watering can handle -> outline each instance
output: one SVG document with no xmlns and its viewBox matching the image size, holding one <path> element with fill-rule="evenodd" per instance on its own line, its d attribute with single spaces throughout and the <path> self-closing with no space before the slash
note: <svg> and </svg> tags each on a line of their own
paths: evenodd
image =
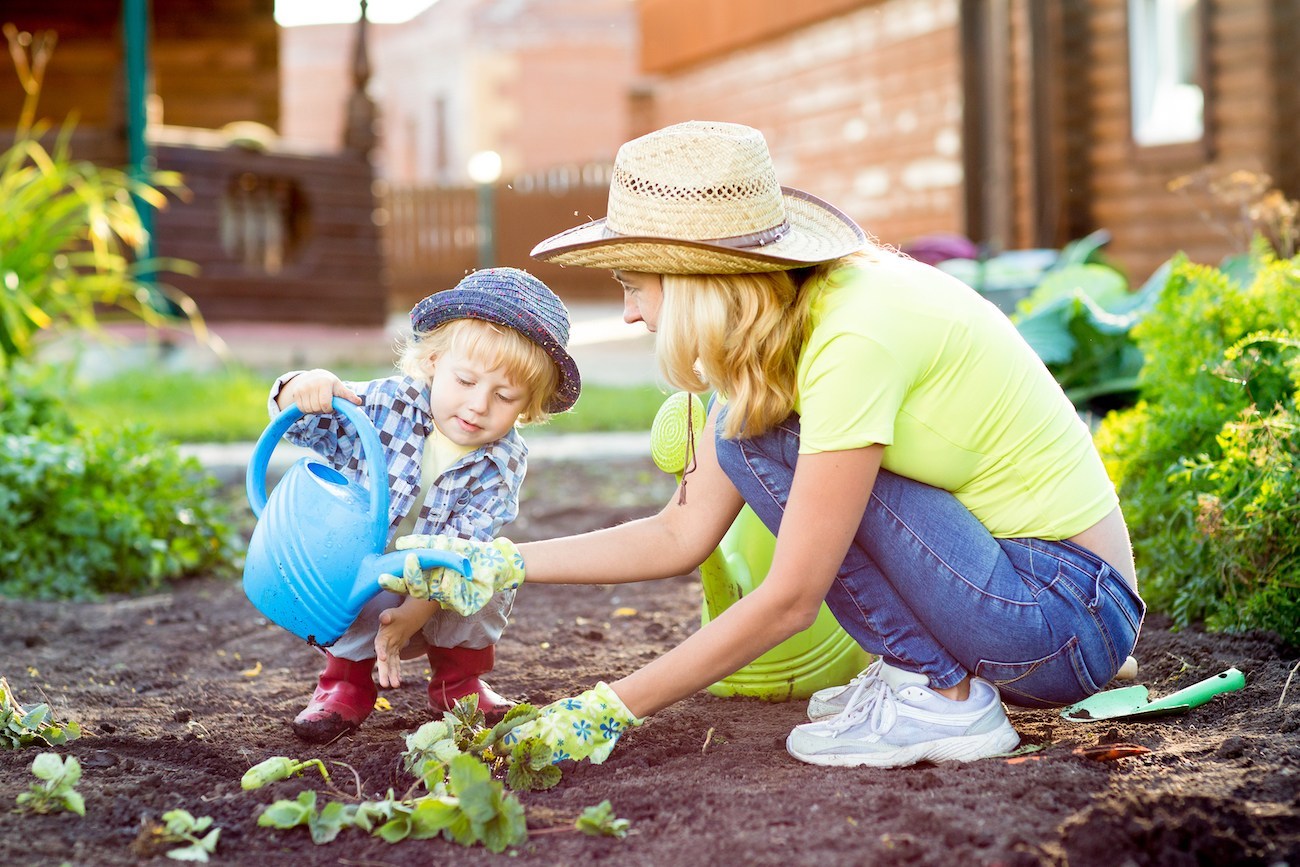
<svg viewBox="0 0 1300 867">
<path fill-rule="evenodd" d="M 385 467 L 382 445 L 371 421 L 357 406 L 337 396 L 333 400 L 333 408 L 353 422 L 361 442 L 363 455 L 370 470 L 370 513 L 376 517 L 374 550 L 383 550 L 387 537 L 389 496 L 387 479 L 376 477 L 375 467 Z M 266 477 L 270 458 L 276 446 L 290 426 L 305 414 L 293 403 L 273 419 L 257 441 L 248 469 L 246 479 L 247 496 L 254 515 L 260 518 L 267 501 Z"/>
</svg>

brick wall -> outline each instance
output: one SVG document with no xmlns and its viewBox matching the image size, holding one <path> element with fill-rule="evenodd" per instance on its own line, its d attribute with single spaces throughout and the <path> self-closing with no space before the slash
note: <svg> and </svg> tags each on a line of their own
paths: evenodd
<svg viewBox="0 0 1300 867">
<path fill-rule="evenodd" d="M 742 122 L 760 128 L 768 139 L 781 181 L 824 197 L 846 211 L 883 242 L 898 245 L 922 233 L 962 231 L 961 91 L 957 0 L 886 0 L 861 3 L 857 8 L 712 59 L 662 73 L 655 86 L 650 127 L 692 119 Z"/>
</svg>

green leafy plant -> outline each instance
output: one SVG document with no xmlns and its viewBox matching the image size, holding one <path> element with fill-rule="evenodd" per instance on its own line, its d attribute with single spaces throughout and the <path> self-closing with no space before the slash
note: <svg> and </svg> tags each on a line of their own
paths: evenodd
<svg viewBox="0 0 1300 867">
<path fill-rule="evenodd" d="M 330 776 L 323 762 L 319 759 L 311 759 L 299 761 L 286 757 L 279 756 L 269 758 L 247 770 L 241 780 L 241 787 L 246 791 L 260 788 L 270 783 L 291 778 L 309 767 L 316 767 L 326 782 L 330 781 Z"/>
<path fill-rule="evenodd" d="M 221 829 L 212 827 L 213 819 L 209 817 L 197 818 L 184 809 L 174 809 L 163 814 L 161 824 L 155 822 L 147 823 L 141 830 L 133 846 L 137 853 L 149 858 L 165 850 L 166 857 L 175 860 L 207 863 L 216 850 Z"/>
<path fill-rule="evenodd" d="M 437 791 L 424 796 L 396 798 L 390 790 L 387 798 L 355 804 L 331 802 L 318 809 L 316 791 L 304 790 L 294 801 L 282 800 L 269 805 L 259 816 L 258 826 L 282 829 L 307 826 L 314 843 L 321 844 L 332 842 L 344 828 L 354 827 L 392 843 L 408 839 L 429 839 L 440 835 L 463 846 L 482 844 L 493 852 L 503 852 L 508 846 L 521 844 L 527 837 L 523 806 L 492 776 L 491 769 L 469 754 L 459 754 L 448 763 L 446 780 L 436 787 Z"/>
<path fill-rule="evenodd" d="M 17 807 L 21 811 L 45 814 L 67 810 L 79 816 L 85 816 L 84 797 L 74 789 L 81 777 L 82 770 L 78 761 L 72 755 L 63 760 L 56 753 L 40 753 L 31 765 L 32 772 L 41 782 L 32 785 L 29 791 L 21 794 L 17 797 Z"/>
<path fill-rule="evenodd" d="M 112 429 L 67 429 L 54 424 L 0 436 L 0 447 L 7 458 L 0 464 L 0 594 L 47 599 L 90 599 L 109 592 L 134 592 L 157 589 L 167 580 L 204 571 L 219 571 L 236 562 L 243 544 L 230 523 L 231 505 L 221 497 L 220 487 L 194 459 L 182 457 L 174 444 L 166 443 L 146 428 L 127 423 Z"/>
<path fill-rule="evenodd" d="M 192 299 L 151 279 L 152 274 L 163 267 L 185 271 L 186 265 L 176 262 L 132 261 L 132 256 L 146 249 L 147 236 L 135 202 L 162 209 L 167 203 L 162 189 L 181 190 L 179 174 L 156 172 L 149 183 L 131 178 L 123 172 L 72 159 L 69 149 L 72 123 L 60 128 L 50 149 L 42 143 L 49 126 L 37 121 L 36 112 L 44 75 L 55 41 L 49 32 L 30 37 L 7 23 L 3 29 L 24 96 L 13 143 L 0 158 L 0 370 L 33 357 L 39 335 L 73 329 L 95 331 L 103 308 L 118 309 L 153 325 L 170 318 L 160 311 L 182 310 L 201 339 L 206 333 Z"/>
<path fill-rule="evenodd" d="M 1176 258 L 1166 291 L 1133 333 L 1147 360 L 1140 382 L 1140 401 L 1132 408 L 1107 416 L 1097 433 L 1097 444 L 1123 503 L 1142 577 L 1143 596 L 1156 608 L 1168 612 L 1179 625 L 1202 621 L 1210 629 L 1272 628 L 1293 642 L 1300 639 L 1300 530 L 1295 519 L 1300 486 L 1297 476 L 1297 390 L 1300 386 L 1295 334 L 1277 330 L 1277 323 L 1300 323 L 1300 260 L 1277 260 L 1266 246 L 1256 245 L 1252 282 L 1244 287 L 1225 271 Z"/>
<path fill-rule="evenodd" d="M 81 736 L 80 725 L 76 722 L 57 723 L 53 721 L 50 709 L 46 704 L 35 705 L 29 712 L 18 704 L 6 679 L 0 676 L 0 749 L 15 749 L 32 745 L 59 746 Z"/>
<path fill-rule="evenodd" d="M 590 836 L 612 836 L 620 839 L 626 837 L 630 827 L 630 822 L 625 819 L 618 818 L 613 813 L 610 801 L 606 800 L 599 804 L 585 809 L 575 822 L 576 829 Z"/>
<path fill-rule="evenodd" d="M 428 722 L 406 737 L 403 766 L 417 781 L 401 798 L 390 790 L 385 798 L 351 803 L 332 801 L 318 807 L 318 793 L 306 789 L 293 800 L 279 800 L 266 807 L 258 817 L 259 826 L 280 829 L 306 827 L 317 845 L 332 842 L 345 828 L 355 828 L 393 843 L 409 839 L 429 839 L 440 836 L 463 846 L 482 845 L 497 853 L 528 839 L 524 808 L 515 795 L 505 789 L 532 790 L 550 788 L 560 781 L 561 770 L 552 763 L 552 751 L 538 738 L 526 738 L 512 747 L 505 744 L 506 735 L 538 716 L 539 710 L 523 703 L 514 707 L 499 723 L 489 728 L 477 706 L 476 694 L 461 700 L 442 719 Z M 614 817 L 607 801 L 584 812 L 571 827 L 543 829 L 548 833 L 564 830 L 621 837 L 626 835 L 627 823 Z M 289 777 L 310 763 L 279 757 L 265 761 L 245 773 L 245 790 Z M 427 794 L 415 795 L 422 786 Z M 502 772 L 506 781 L 495 778 Z"/>
</svg>

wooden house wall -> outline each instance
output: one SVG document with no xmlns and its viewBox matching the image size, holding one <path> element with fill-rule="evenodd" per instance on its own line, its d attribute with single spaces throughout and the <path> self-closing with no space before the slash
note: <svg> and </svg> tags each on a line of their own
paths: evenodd
<svg viewBox="0 0 1300 867">
<path fill-rule="evenodd" d="M 957 30 L 958 0 L 859 0 L 855 3 L 789 4 L 776 18 L 776 31 L 760 41 L 741 40 L 737 47 L 716 36 L 718 51 L 687 65 L 672 65 L 652 52 L 646 70 L 655 72 L 652 108 L 640 116 L 654 127 L 693 119 L 741 122 L 764 131 L 781 181 L 832 201 L 884 242 L 899 246 L 922 234 L 963 231 L 961 54 Z M 700 13 L 700 3 L 655 0 L 644 9 L 666 16 L 671 5 L 681 23 Z M 800 14 L 822 13 L 816 20 L 796 27 Z M 737 32 L 749 25 L 744 16 L 735 18 Z M 645 51 L 655 44 L 645 32 Z"/>
<path fill-rule="evenodd" d="M 273 16 L 275 0 L 152 0 L 150 21 L 153 82 L 162 107 L 161 123 L 215 129 L 235 121 L 255 121 L 275 128 L 279 121 L 278 28 Z M 40 105 L 40 115 L 57 123 L 75 113 L 82 146 L 73 152 L 85 158 L 110 162 L 124 161 L 123 54 L 120 0 L 6 0 L 0 10 L 0 22 L 8 22 L 27 32 L 54 31 L 57 41 L 47 70 Z M 22 95 L 8 60 L 0 77 L 0 128 L 12 127 L 21 107 Z"/>
<path fill-rule="evenodd" d="M 1140 148 L 1132 143 L 1130 126 L 1127 0 L 1087 0 L 1088 40 L 1086 71 L 1091 119 L 1088 126 L 1088 182 L 1091 222 L 1114 233 L 1108 253 L 1128 268 L 1132 282 L 1144 279 L 1174 251 L 1181 250 L 1197 261 L 1213 263 L 1235 248 L 1227 232 L 1242 226 L 1229 207 L 1200 192 L 1171 193 L 1167 185 L 1177 177 L 1202 170 L 1267 172 L 1279 181 L 1294 176 L 1294 149 L 1278 145 L 1294 138 L 1284 126 L 1294 126 L 1296 113 L 1295 78 L 1279 79 L 1278 70 L 1295 61 L 1279 60 L 1279 52 L 1294 54 L 1297 43 L 1294 22 L 1288 32 L 1278 32 L 1274 27 L 1280 5 L 1272 0 L 1208 0 L 1208 91 L 1207 106 L 1208 150 L 1192 145 Z"/>
<path fill-rule="evenodd" d="M 202 264 L 198 276 L 166 275 L 166 279 L 193 297 L 206 319 L 320 323 L 363 326 L 384 324 L 387 311 L 387 292 L 383 278 L 370 165 L 351 156 L 304 156 L 256 152 L 243 149 L 164 145 L 156 149 L 159 169 L 181 171 L 191 194 L 186 201 L 173 202 L 157 219 L 155 254 Z"/>
</svg>

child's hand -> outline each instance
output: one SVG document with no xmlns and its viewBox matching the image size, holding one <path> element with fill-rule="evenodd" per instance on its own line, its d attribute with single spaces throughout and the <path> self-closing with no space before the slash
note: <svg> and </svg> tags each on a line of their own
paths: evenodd
<svg viewBox="0 0 1300 867">
<path fill-rule="evenodd" d="M 375 641 L 379 685 L 386 687 L 400 687 L 400 654 L 414 634 L 419 631 L 438 608 L 436 604 L 421 600 L 406 598 L 399 607 L 382 610 L 379 618 L 380 626 Z"/>
<path fill-rule="evenodd" d="M 314 369 L 297 375 L 283 385 L 276 399 L 277 406 L 282 410 L 295 403 L 303 414 L 315 414 L 333 412 L 332 401 L 335 396 L 341 397 L 357 405 L 361 405 L 362 399 L 331 372 L 323 369 Z"/>
</svg>

